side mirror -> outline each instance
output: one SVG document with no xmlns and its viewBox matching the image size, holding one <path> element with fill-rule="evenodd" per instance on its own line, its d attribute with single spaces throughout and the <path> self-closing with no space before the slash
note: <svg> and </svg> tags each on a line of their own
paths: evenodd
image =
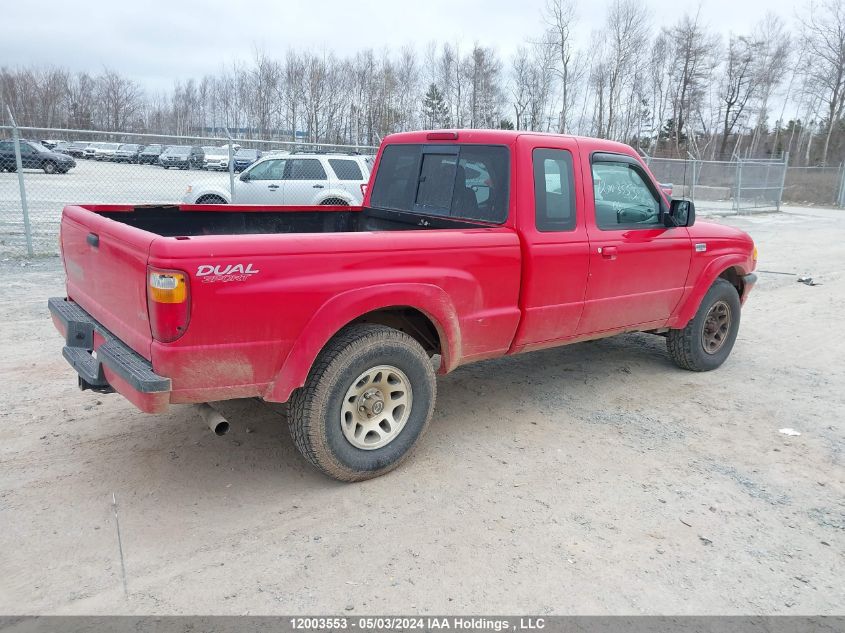
<svg viewBox="0 0 845 633">
<path fill-rule="evenodd" d="M 688 227 L 693 225 L 695 221 L 695 207 L 693 202 L 689 200 L 677 199 L 671 201 L 669 211 L 664 214 L 664 224 L 668 227 L 677 227 L 681 226 Z"/>
<path fill-rule="evenodd" d="M 239 176 L 239 180 L 243 182 L 247 182 L 251 179 L 250 178 L 249 172 L 244 172 Z"/>
</svg>

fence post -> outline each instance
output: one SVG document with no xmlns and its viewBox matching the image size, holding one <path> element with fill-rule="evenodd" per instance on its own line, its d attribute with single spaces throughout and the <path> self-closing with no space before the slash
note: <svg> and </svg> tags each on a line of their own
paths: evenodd
<svg viewBox="0 0 845 633">
<path fill-rule="evenodd" d="M 839 187 L 837 203 L 840 208 L 845 207 L 845 163 L 840 164 L 840 185 Z"/>
<path fill-rule="evenodd" d="M 780 210 L 783 194 L 785 186 L 785 181 L 787 173 L 788 168 L 789 152 L 785 150 L 783 157 L 783 166 L 780 185 L 776 207 L 776 211 Z"/>
<path fill-rule="evenodd" d="M 234 173 L 234 165 L 233 140 L 228 128 L 225 128 L 227 136 L 229 140 L 228 147 L 228 166 L 230 185 L 230 204 L 235 204 Z"/>
<path fill-rule="evenodd" d="M 736 193 L 734 199 L 734 208 L 738 214 L 741 206 L 742 178 L 742 163 L 741 159 L 737 158 L 736 177 Z"/>
<path fill-rule="evenodd" d="M 7 105 L 7 110 L 12 126 L 12 133 L 15 152 L 16 164 L 16 169 L 18 177 L 21 204 L 27 252 L 28 257 L 33 257 L 34 253 L 33 251 L 31 230 L 29 218 L 21 154 L 20 147 L 20 136 L 16 123 L 9 107 Z"/>
</svg>

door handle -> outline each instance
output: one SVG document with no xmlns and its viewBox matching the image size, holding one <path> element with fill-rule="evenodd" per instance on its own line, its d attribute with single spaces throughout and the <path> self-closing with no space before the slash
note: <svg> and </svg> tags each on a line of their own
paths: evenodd
<svg viewBox="0 0 845 633">
<path fill-rule="evenodd" d="M 319 184 L 315 184 L 314 186 L 313 184 L 313 188 L 321 189 L 325 187 L 324 186 Z"/>
<path fill-rule="evenodd" d="M 611 246 L 607 246 L 605 247 L 598 247 L 598 252 L 604 259 L 615 260 L 617 256 L 618 252 L 617 247 Z"/>
<path fill-rule="evenodd" d="M 274 185 L 268 185 L 268 189 L 272 190 L 276 191 L 275 190 L 279 188 L 279 185 L 272 184 Z"/>
</svg>

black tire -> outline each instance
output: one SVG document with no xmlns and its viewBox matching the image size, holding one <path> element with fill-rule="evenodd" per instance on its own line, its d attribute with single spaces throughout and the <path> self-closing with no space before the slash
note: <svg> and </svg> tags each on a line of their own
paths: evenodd
<svg viewBox="0 0 845 633">
<path fill-rule="evenodd" d="M 739 296 L 735 287 L 728 281 L 720 278 L 716 280 L 705 295 L 695 315 L 683 329 L 671 329 L 667 335 L 667 346 L 670 356 L 676 365 L 687 370 L 700 372 L 713 370 L 721 366 L 730 354 L 736 339 L 740 323 L 741 309 Z M 723 314 L 728 314 L 724 334 L 719 337 L 718 331 L 724 322 Z M 707 350 L 709 344 L 713 349 Z"/>
<path fill-rule="evenodd" d="M 43 163 L 42 166 L 44 173 L 48 174 L 52 174 L 56 173 L 57 169 L 57 165 L 54 161 L 48 160 Z"/>
<path fill-rule="evenodd" d="M 162 165 L 162 167 L 166 170 L 170 168 L 166 165 Z"/>
<path fill-rule="evenodd" d="M 196 200 L 196 204 L 227 204 L 226 200 L 216 195 L 205 195 Z"/>
<path fill-rule="evenodd" d="M 403 332 L 385 326 L 370 324 L 359 324 L 346 327 L 328 343 L 315 362 L 303 387 L 294 392 L 289 403 L 288 423 L 295 444 L 306 459 L 327 475 L 341 481 L 360 481 L 380 476 L 397 467 L 409 454 L 412 448 L 424 432 L 432 415 L 436 394 L 435 374 L 430 359 L 420 344 Z M 342 428 L 341 413 L 348 392 L 361 374 L 383 365 L 398 368 L 407 378 L 412 396 L 406 422 L 387 444 L 370 450 L 357 447 L 348 440 Z"/>
</svg>

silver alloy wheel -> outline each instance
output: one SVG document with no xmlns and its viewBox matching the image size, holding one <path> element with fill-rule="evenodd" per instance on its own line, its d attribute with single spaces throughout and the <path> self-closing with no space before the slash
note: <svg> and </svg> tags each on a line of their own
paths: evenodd
<svg viewBox="0 0 845 633">
<path fill-rule="evenodd" d="M 706 317 L 702 331 L 702 344 L 705 352 L 712 355 L 719 351 L 722 347 L 727 339 L 730 329 L 732 320 L 730 306 L 724 301 L 717 301 L 710 309 Z"/>
<path fill-rule="evenodd" d="M 359 375 L 346 392 L 340 414 L 340 423 L 344 436 L 354 447 L 365 450 L 372 450 L 380 448 L 388 444 L 398 436 L 410 416 L 413 398 L 411 384 L 406 374 L 396 367 L 387 365 L 379 365 L 368 370 Z"/>
</svg>

